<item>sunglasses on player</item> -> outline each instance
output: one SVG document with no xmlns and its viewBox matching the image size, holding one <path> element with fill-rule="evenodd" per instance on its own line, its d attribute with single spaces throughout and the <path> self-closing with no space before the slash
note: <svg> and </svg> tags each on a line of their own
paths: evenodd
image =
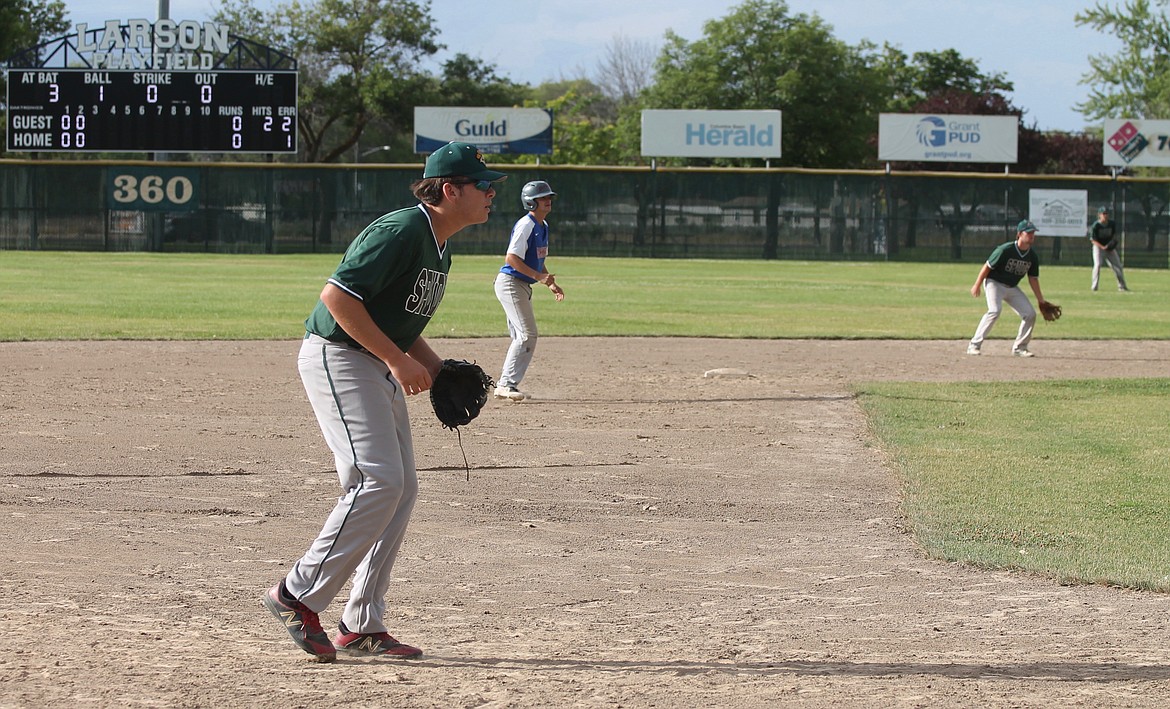
<svg viewBox="0 0 1170 709">
<path fill-rule="evenodd" d="M 474 185 L 477 190 L 485 192 L 493 188 L 494 184 L 492 181 L 486 180 L 467 180 L 465 181 L 456 182 L 453 184 L 462 185 Z"/>
</svg>

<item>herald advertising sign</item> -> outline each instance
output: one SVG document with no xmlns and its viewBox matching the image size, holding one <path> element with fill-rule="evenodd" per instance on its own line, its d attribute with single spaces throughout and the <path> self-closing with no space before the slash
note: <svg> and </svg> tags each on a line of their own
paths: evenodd
<svg viewBox="0 0 1170 709">
<path fill-rule="evenodd" d="M 1012 164 L 1017 162 L 1019 118 L 1014 116 L 996 116 L 937 114 L 879 114 L 879 160 L 888 161 L 997 163 Z"/>
<path fill-rule="evenodd" d="M 642 110 L 642 125 L 641 152 L 643 156 L 683 157 L 781 158 L 781 110 Z"/>
<path fill-rule="evenodd" d="M 547 155 L 552 153 L 553 139 L 552 127 L 553 117 L 551 110 L 534 108 L 457 107 L 416 107 L 414 113 L 415 153 L 429 153 L 455 140 L 475 145 L 482 153 L 497 154 L 526 154 Z"/>
<path fill-rule="evenodd" d="M 1107 119 L 1104 123 L 1104 164 L 1110 166 L 1152 166 L 1161 167 L 1170 166 L 1170 121 L 1162 120 L 1120 119 Z"/>
</svg>

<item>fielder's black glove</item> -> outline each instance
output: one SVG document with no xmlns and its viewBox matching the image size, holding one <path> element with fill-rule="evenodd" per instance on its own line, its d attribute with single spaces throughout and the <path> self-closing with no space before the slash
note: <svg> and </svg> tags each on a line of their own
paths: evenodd
<svg viewBox="0 0 1170 709">
<path fill-rule="evenodd" d="M 469 423 L 476 418 L 487 401 L 489 392 L 495 383 L 477 364 L 463 360 L 446 359 L 442 363 L 441 369 L 435 378 L 430 389 L 430 398 L 435 414 L 444 427 L 452 429 Z"/>
</svg>

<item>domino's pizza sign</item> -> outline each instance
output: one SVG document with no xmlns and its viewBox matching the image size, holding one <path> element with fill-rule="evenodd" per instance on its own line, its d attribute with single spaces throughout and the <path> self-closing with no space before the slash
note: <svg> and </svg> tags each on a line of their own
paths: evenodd
<svg viewBox="0 0 1170 709">
<path fill-rule="evenodd" d="M 1104 124 L 1103 163 L 1108 166 L 1144 166 L 1161 167 L 1170 166 L 1170 120 L 1109 119 Z"/>
<path fill-rule="evenodd" d="M 879 159 L 887 161 L 999 163 L 1012 164 L 1017 162 L 1019 118 L 1014 116 L 957 115 L 953 114 L 879 114 Z"/>
</svg>

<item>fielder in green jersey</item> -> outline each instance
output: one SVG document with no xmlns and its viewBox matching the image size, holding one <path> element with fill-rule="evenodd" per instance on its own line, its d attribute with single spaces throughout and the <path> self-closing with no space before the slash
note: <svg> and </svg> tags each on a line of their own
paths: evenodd
<svg viewBox="0 0 1170 709">
<path fill-rule="evenodd" d="M 495 187 L 506 175 L 487 169 L 476 146 L 452 142 L 428 156 L 422 178 L 411 186 L 420 203 L 379 217 L 355 238 L 321 292 L 319 301 L 308 318 L 298 364 L 303 385 L 336 465 L 342 493 L 314 542 L 283 579 L 269 590 L 262 600 L 299 647 L 318 661 L 333 662 L 337 651 L 404 659 L 420 657 L 423 651 L 391 637 L 384 621 L 391 572 L 418 494 L 418 482 L 405 397 L 429 390 L 442 361 L 421 335 L 443 298 L 451 262 L 448 239 L 464 227 L 488 221 Z M 333 641 L 322 629 L 319 615 L 351 579 L 352 588 Z"/>
<path fill-rule="evenodd" d="M 1100 273 L 1103 263 L 1108 263 L 1116 278 L 1119 291 L 1129 291 L 1124 275 L 1122 263 L 1118 251 L 1117 230 L 1116 223 L 1109 217 L 1109 210 L 1105 205 L 1098 209 L 1098 218 L 1090 227 L 1089 234 L 1093 257 L 1093 265 L 1091 283 L 1091 290 L 1098 291 Z"/>
<path fill-rule="evenodd" d="M 967 355 L 980 355 L 983 342 L 1000 315 L 1005 300 L 1020 317 L 1021 323 L 1013 346 L 1012 355 L 1029 358 L 1035 355 L 1027 348 L 1032 338 L 1037 312 L 1018 284 L 1026 276 L 1038 303 L 1046 302 L 1041 292 L 1039 280 L 1039 259 L 1033 248 L 1037 228 L 1028 220 L 1018 223 L 1016 240 L 1001 245 L 994 250 L 982 267 L 971 289 L 972 297 L 978 297 L 984 289 L 988 308 L 967 348 Z"/>
</svg>

